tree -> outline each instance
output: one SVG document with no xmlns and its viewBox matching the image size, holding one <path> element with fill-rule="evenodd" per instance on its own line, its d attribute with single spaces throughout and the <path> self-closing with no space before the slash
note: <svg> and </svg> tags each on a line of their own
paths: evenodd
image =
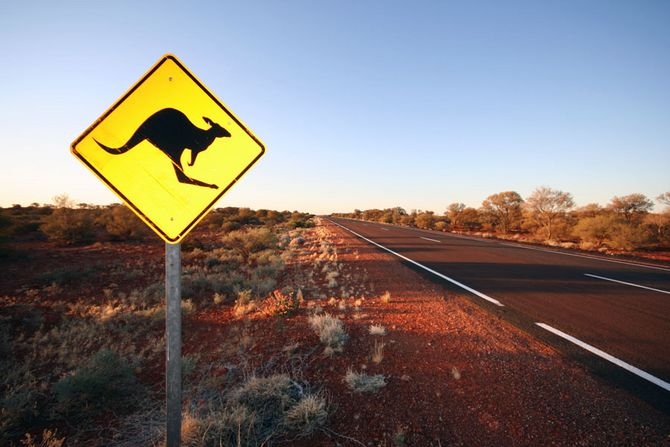
<svg viewBox="0 0 670 447">
<path fill-rule="evenodd" d="M 623 197 L 615 196 L 613 197 L 608 205 L 608 209 L 618 214 L 623 216 L 626 222 L 630 223 L 634 222 L 639 223 L 644 215 L 651 211 L 653 204 L 645 195 L 638 193 L 633 193 Z"/>
<path fill-rule="evenodd" d="M 670 191 L 663 193 L 656 197 L 656 200 L 661 203 L 665 205 L 670 207 Z"/>
<path fill-rule="evenodd" d="M 475 231 L 480 229 L 482 225 L 481 220 L 479 213 L 476 209 L 471 207 L 467 207 L 461 212 L 460 217 L 462 220 L 462 225 L 466 230 L 471 231 Z"/>
<path fill-rule="evenodd" d="M 531 222 L 537 226 L 544 235 L 547 240 L 552 240 L 555 236 L 555 231 L 557 223 L 565 219 L 567 211 L 574 207 L 574 202 L 570 193 L 557 190 L 542 186 L 536 189 L 526 200 L 526 208 Z"/>
<path fill-rule="evenodd" d="M 423 229 L 433 229 L 436 219 L 433 212 L 429 211 L 418 214 L 415 220 L 416 226 Z"/>
<path fill-rule="evenodd" d="M 521 211 L 521 207 L 524 201 L 519 194 L 513 191 L 507 191 L 491 195 L 482 202 L 482 213 L 495 229 L 500 229 L 504 234 L 508 233 L 513 229 L 517 229 L 520 225 L 522 215 Z"/>
<path fill-rule="evenodd" d="M 447 206 L 447 210 L 445 214 L 449 219 L 453 227 L 457 228 L 461 228 L 463 224 L 462 219 L 462 214 L 466 207 L 466 205 L 462 203 L 453 203 Z"/>
<path fill-rule="evenodd" d="M 578 208 L 573 211 L 573 215 L 580 218 L 595 217 L 603 213 L 603 207 L 596 203 L 590 203 Z"/>
</svg>

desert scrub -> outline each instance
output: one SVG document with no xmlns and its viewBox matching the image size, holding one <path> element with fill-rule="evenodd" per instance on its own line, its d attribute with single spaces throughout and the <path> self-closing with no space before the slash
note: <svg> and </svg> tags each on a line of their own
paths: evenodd
<svg viewBox="0 0 670 447">
<path fill-rule="evenodd" d="M 321 343 L 325 345 L 324 354 L 331 355 L 337 352 L 342 352 L 344 345 L 348 338 L 348 336 L 344 328 L 343 322 L 327 313 L 319 314 L 311 315 L 308 320 L 310 325 L 313 330 L 319 337 Z"/>
<path fill-rule="evenodd" d="M 207 431 L 201 435 L 205 445 L 218 446 L 251 446 L 272 445 L 274 440 L 308 436 L 325 424 L 327 417 L 327 404 L 322 395 L 306 393 L 304 386 L 284 374 L 276 374 L 266 377 L 252 376 L 211 407 L 208 415 L 202 416 L 208 423 L 199 425 L 207 427 Z"/>
<path fill-rule="evenodd" d="M 253 300 L 252 294 L 250 290 L 245 290 L 238 293 L 238 297 L 235 302 L 233 310 L 235 316 L 239 318 L 244 316 L 256 309 L 256 304 Z"/>
<path fill-rule="evenodd" d="M 265 314 L 279 316 L 289 316 L 299 309 L 300 303 L 295 293 L 291 292 L 284 292 L 280 290 L 274 290 L 270 296 L 263 302 L 263 310 Z"/>
<path fill-rule="evenodd" d="M 348 369 L 344 379 L 344 381 L 351 390 L 355 392 L 369 392 L 373 393 L 387 385 L 385 375 L 368 375 L 364 373 L 359 373 L 355 372 L 351 369 Z"/>
<path fill-rule="evenodd" d="M 58 411 L 66 415 L 77 418 L 88 417 L 110 410 L 118 412 L 133 408 L 139 401 L 138 396 L 143 393 L 143 389 L 137 380 L 129 363 L 111 350 L 103 349 L 94 354 L 84 365 L 76 369 L 74 373 L 61 379 L 54 385 L 53 390 L 58 406 Z"/>
</svg>

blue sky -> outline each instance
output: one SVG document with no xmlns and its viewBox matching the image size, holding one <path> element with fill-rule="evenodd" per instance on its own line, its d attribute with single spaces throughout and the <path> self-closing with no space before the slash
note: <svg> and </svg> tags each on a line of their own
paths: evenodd
<svg viewBox="0 0 670 447">
<path fill-rule="evenodd" d="M 69 144 L 97 118 L 165 53 L 175 53 L 267 146 L 266 156 L 220 201 L 218 205 L 311 211 L 318 213 L 393 206 L 441 211 L 456 200 L 476 207 L 490 194 L 513 189 L 525 197 L 540 185 L 571 192 L 579 206 L 591 202 L 607 203 L 612 196 L 640 192 L 652 198 L 670 189 L 670 1 L 608 1 L 412 2 L 372 1 L 162 2 L 24 2 L 0 2 L 1 105 L 0 110 L 0 153 L 6 164 L 0 180 L 0 206 L 49 202 L 55 194 L 68 193 L 76 202 L 109 203 L 119 201 L 69 153 Z"/>
</svg>

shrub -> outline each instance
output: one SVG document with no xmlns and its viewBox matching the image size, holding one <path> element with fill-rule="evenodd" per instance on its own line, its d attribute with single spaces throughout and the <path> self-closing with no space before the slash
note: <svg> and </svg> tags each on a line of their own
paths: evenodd
<svg viewBox="0 0 670 447">
<path fill-rule="evenodd" d="M 582 219 L 577 223 L 572 232 L 573 235 L 580 238 L 584 242 L 589 243 L 596 247 L 598 247 L 602 245 L 604 241 L 610 237 L 611 231 L 616 223 L 614 216 L 603 215 L 599 215 L 594 217 L 587 217 Z"/>
<path fill-rule="evenodd" d="M 66 245 L 71 245 L 91 243 L 95 240 L 95 227 L 90 210 L 77 210 L 69 208 L 57 208 L 50 215 L 45 218 L 45 222 L 41 227 L 42 232 L 51 240 L 59 244 Z"/>
<path fill-rule="evenodd" d="M 350 389 L 355 392 L 375 392 L 387 385 L 386 379 L 384 375 L 368 375 L 364 373 L 355 373 L 352 369 L 348 369 L 344 379 L 345 382 Z"/>
<path fill-rule="evenodd" d="M 210 445 L 258 446 L 271 444 L 271 439 L 292 434 L 299 436 L 308 436 L 316 429 L 324 424 L 327 417 L 327 404 L 321 396 L 304 393 L 303 386 L 292 380 L 288 375 L 277 374 L 265 378 L 251 377 L 228 396 L 225 409 L 217 419 L 208 433 Z"/>
<path fill-rule="evenodd" d="M 100 218 L 101 223 L 103 224 L 110 239 L 119 241 L 132 240 L 144 240 L 150 233 L 148 227 L 127 207 L 123 205 L 114 205 L 105 210 Z"/>
<path fill-rule="evenodd" d="M 222 238 L 222 243 L 226 246 L 238 252 L 243 259 L 243 263 L 247 263 L 252 253 L 276 247 L 277 243 L 276 235 L 266 228 L 253 228 L 246 230 L 239 230 L 230 232 Z"/>
<path fill-rule="evenodd" d="M 326 400 L 320 395 L 311 394 L 304 397 L 292 408 L 287 411 L 285 418 L 287 427 L 291 430 L 296 432 L 302 437 L 311 435 L 317 429 L 325 424 L 328 414 Z"/>
<path fill-rule="evenodd" d="M 279 290 L 274 290 L 272 294 L 264 301 L 264 309 L 267 314 L 271 315 L 288 316 L 295 312 L 299 307 L 300 303 L 294 293 L 284 293 Z"/>
<path fill-rule="evenodd" d="M 235 316 L 239 318 L 253 311 L 256 307 L 256 305 L 252 298 L 251 291 L 249 290 L 244 290 L 238 293 L 238 297 L 235 303 L 233 310 Z"/>
<path fill-rule="evenodd" d="M 76 413 L 77 417 L 87 416 L 110 410 L 115 411 L 126 410 L 135 406 L 138 401 L 138 394 L 141 394 L 142 390 L 129 363 L 113 351 L 103 348 L 90 358 L 88 362 L 76 370 L 73 374 L 58 381 L 53 388 L 55 396 L 61 410 L 67 414 Z"/>
<path fill-rule="evenodd" d="M 626 251 L 632 251 L 641 247 L 648 241 L 648 233 L 642 228 L 633 224 L 620 223 L 613 226 L 611 230 L 610 235 L 606 241 L 609 246 L 615 249 Z"/>
<path fill-rule="evenodd" d="M 311 315 L 308 320 L 310 325 L 314 331 L 319 337 L 322 344 L 326 345 L 326 348 L 331 348 L 326 352 L 340 352 L 343 350 L 343 346 L 347 340 L 348 336 L 344 329 L 342 321 L 337 318 L 330 315 L 329 313 Z"/>
</svg>

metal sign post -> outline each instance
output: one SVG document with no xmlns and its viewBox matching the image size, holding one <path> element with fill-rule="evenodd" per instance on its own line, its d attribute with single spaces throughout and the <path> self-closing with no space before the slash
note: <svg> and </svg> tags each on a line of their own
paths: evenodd
<svg viewBox="0 0 670 447">
<path fill-rule="evenodd" d="M 172 244 L 166 243 L 165 259 L 166 303 L 166 398 L 167 417 L 166 421 L 167 447 L 176 447 L 180 446 L 181 422 L 182 385 L 181 362 L 181 244 Z"/>
</svg>

